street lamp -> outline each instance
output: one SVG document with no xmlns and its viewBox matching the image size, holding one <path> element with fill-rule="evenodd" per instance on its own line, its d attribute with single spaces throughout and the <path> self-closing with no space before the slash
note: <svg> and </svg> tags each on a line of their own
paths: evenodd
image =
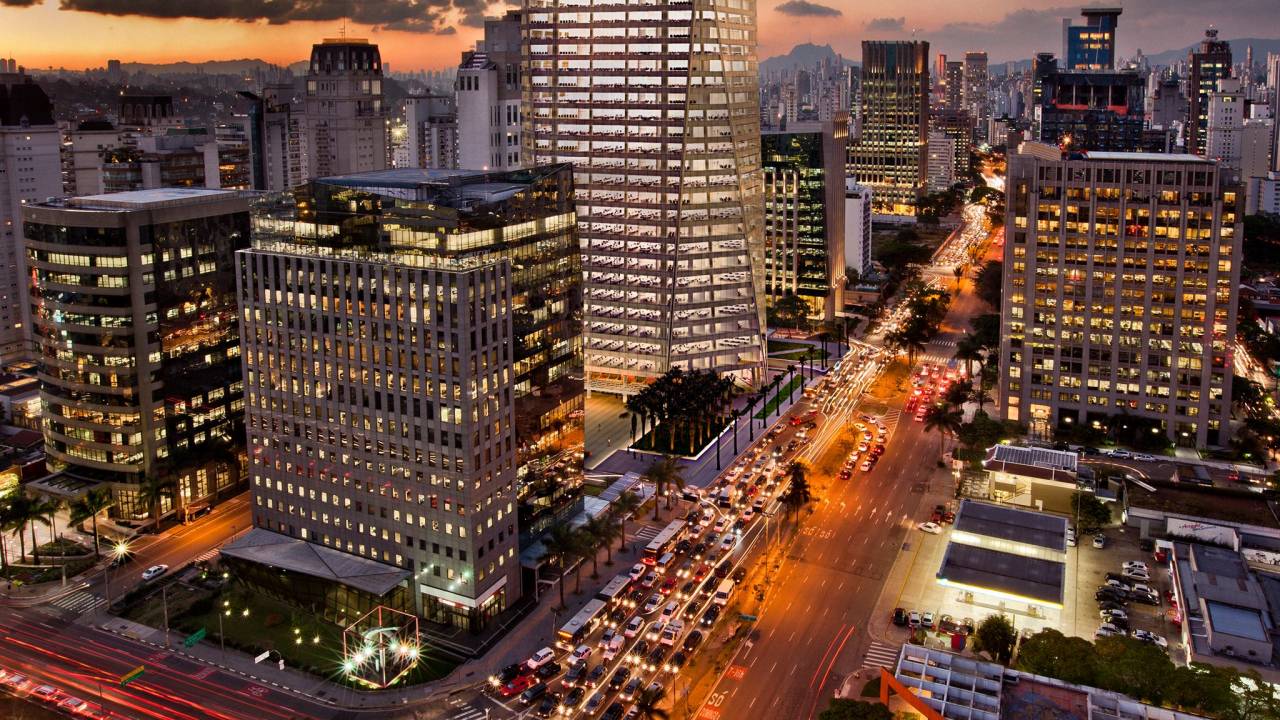
<svg viewBox="0 0 1280 720">
<path fill-rule="evenodd" d="M 110 551 L 112 562 L 104 572 L 104 582 L 107 606 L 109 609 L 111 605 L 111 592 L 110 587 L 111 567 L 120 562 L 129 555 L 130 549 L 127 541 L 121 540 L 113 544 Z"/>
</svg>

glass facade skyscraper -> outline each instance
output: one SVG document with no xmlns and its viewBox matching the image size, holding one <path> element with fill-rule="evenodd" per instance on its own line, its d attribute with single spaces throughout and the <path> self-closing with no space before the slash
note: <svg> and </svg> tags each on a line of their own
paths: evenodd
<svg viewBox="0 0 1280 720">
<path fill-rule="evenodd" d="M 850 143 L 848 173 L 858 184 L 870 187 L 873 192 L 873 209 L 877 214 L 900 215 L 915 215 L 918 198 L 925 188 L 927 172 L 927 155 L 929 79 L 929 43 L 921 41 L 863 41 L 861 112 L 862 124 L 860 137 Z"/>
</svg>

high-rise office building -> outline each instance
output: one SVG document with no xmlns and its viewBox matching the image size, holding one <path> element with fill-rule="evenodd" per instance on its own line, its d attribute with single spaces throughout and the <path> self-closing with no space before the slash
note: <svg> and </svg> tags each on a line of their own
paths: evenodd
<svg viewBox="0 0 1280 720">
<path fill-rule="evenodd" d="M 1146 118 L 1148 126 L 1152 128 L 1172 129 L 1176 126 L 1181 126 L 1185 119 L 1187 100 L 1181 89 L 1181 82 L 1175 77 L 1157 79 L 1153 84 L 1154 90 L 1148 92 L 1146 103 Z"/>
<path fill-rule="evenodd" d="M 1042 54 L 1035 61 L 1034 80 L 1038 102 L 1034 110 L 1035 138 L 1046 144 L 1064 144 L 1079 150 L 1138 151 L 1144 147 L 1145 83 L 1137 71 L 1088 70 L 1061 70 L 1055 57 Z"/>
<path fill-rule="evenodd" d="M 350 618 L 374 605 L 385 605 L 451 626 L 480 630 L 522 595 L 518 552 L 517 465 L 522 443 L 518 397 L 544 389 L 552 396 L 534 400 L 550 410 L 577 393 L 551 391 L 574 383 L 575 227 L 570 169 L 557 166 L 509 173 L 401 169 L 316 180 L 296 202 L 255 214 L 254 248 L 240 252 L 239 274 L 247 413 L 255 530 L 223 551 L 224 557 L 270 567 L 249 577 L 299 602 L 332 619 Z M 348 574 L 332 573 L 333 564 L 290 562 L 300 556 L 336 557 Z M 266 551 L 286 545 L 306 550 L 291 554 Z M 280 586 L 279 571 L 293 578 L 288 588 Z"/>
<path fill-rule="evenodd" d="M 1217 89 L 1209 94 L 1208 115 L 1205 133 L 1205 157 L 1219 163 L 1223 172 L 1235 183 L 1241 183 L 1241 163 L 1242 137 L 1246 114 L 1246 94 L 1239 79 L 1224 78 L 1219 80 Z"/>
<path fill-rule="evenodd" d="M 967 110 L 964 105 L 964 64 L 959 61 L 947 61 L 944 70 L 945 74 L 942 81 L 943 89 L 944 105 L 947 109 L 968 114 Z"/>
<path fill-rule="evenodd" d="M 1189 73 L 1187 82 L 1188 112 L 1184 128 L 1185 145 L 1187 152 L 1201 155 L 1205 153 L 1207 141 L 1206 135 L 1208 124 L 1209 96 L 1218 89 L 1218 81 L 1231 75 L 1232 57 L 1229 43 L 1218 39 L 1218 29 L 1208 28 L 1199 46 L 1190 52 L 1188 58 Z"/>
<path fill-rule="evenodd" d="M 0 59 L 0 362 L 24 359 L 30 355 L 31 319 L 26 292 L 27 267 L 22 249 L 22 209 L 25 204 L 62 194 L 61 136 L 53 118 L 53 107 L 46 93 L 11 59 Z"/>
<path fill-rule="evenodd" d="M 869 188 L 858 185 L 852 179 L 845 179 L 845 203 L 844 261 L 845 267 L 854 271 L 860 276 L 866 275 L 871 269 L 872 192 Z M 841 299 L 841 307 L 845 304 Z"/>
<path fill-rule="evenodd" d="M 1080 26 L 1072 25 L 1070 19 L 1063 19 L 1063 57 L 1066 70 L 1109 70 L 1115 67 L 1115 58 L 1116 30 L 1119 16 L 1122 12 L 1121 8 L 1091 8 L 1082 9 L 1081 14 L 1085 19 L 1085 24 Z"/>
<path fill-rule="evenodd" d="M 91 119 L 78 122 L 63 130 L 61 152 L 63 183 L 63 195 L 70 196 L 102 194 L 103 190 L 103 153 L 121 146 L 121 133 L 110 121 L 103 119 Z"/>
<path fill-rule="evenodd" d="M 954 138 L 939 130 L 933 128 L 929 134 L 927 146 L 928 159 L 927 188 L 929 192 L 941 192 L 950 189 L 957 179 L 955 163 L 956 147 Z"/>
<path fill-rule="evenodd" d="M 872 188 L 876 213 L 894 215 L 915 215 L 918 199 L 926 184 L 927 162 L 929 63 L 929 44 L 923 41 L 863 41 L 862 94 L 861 112 L 863 120 L 861 136 L 850 144 L 848 175 L 858 183 Z"/>
<path fill-rule="evenodd" d="M 966 112 L 958 110 L 945 109 L 930 113 L 930 132 L 939 131 L 954 141 L 954 171 L 956 178 L 963 179 L 969 176 L 971 165 L 970 155 L 973 144 L 973 122 Z M 1003 143 L 1003 138 L 992 138 L 999 143 Z"/>
<path fill-rule="evenodd" d="M 326 39 L 313 47 L 305 79 L 303 106 L 309 178 L 382 169 L 386 168 L 388 143 L 383 92 L 383 70 L 378 46 L 360 38 Z"/>
<path fill-rule="evenodd" d="M 732 372 L 748 382 L 759 376 L 763 361 L 763 195 L 761 170 L 755 1 L 714 0 L 696 10 L 687 0 L 625 0 L 527 0 L 523 10 L 525 124 L 522 133 L 526 164 L 573 163 L 579 228 L 583 248 L 586 382 L 588 390 L 627 394 L 674 366 Z"/>
<path fill-rule="evenodd" d="M 178 502 L 167 496 L 158 508 L 162 517 L 234 486 L 241 479 L 237 449 L 243 442 L 243 405 L 233 252 L 249 245 L 248 202 L 231 191 L 168 188 L 31 203 L 24 208 L 26 254 L 32 271 L 30 295 L 42 401 L 46 409 L 43 426 L 48 465 L 78 478 L 80 491 L 105 482 L 114 495 L 113 515 L 129 520 L 147 519 L 152 509 L 138 496 L 141 482 L 165 470 L 177 481 Z M 213 457 L 214 449 L 237 457 L 234 464 Z"/>
<path fill-rule="evenodd" d="M 499 170 L 520 168 L 521 164 L 521 83 L 520 12 L 511 11 L 499 19 L 486 19 L 484 27 L 484 37 L 475 50 L 464 53 L 462 61 L 458 68 L 456 85 L 459 155 L 459 167 L 466 169 Z"/>
<path fill-rule="evenodd" d="M 1227 443 L 1231 402 L 1232 345 L 1236 330 L 1242 216 L 1238 189 L 1224 181 L 1217 164 L 1189 154 L 1093 152 L 1066 156 L 1059 148 L 1027 142 L 1009 160 L 1000 367 L 1002 413 L 1042 435 L 1057 427 L 1086 424 L 1108 427 L 1122 417 L 1140 419 L 1178 444 L 1199 446 Z"/>
<path fill-rule="evenodd" d="M 965 52 L 963 80 L 963 102 L 964 108 L 974 122 L 974 143 L 981 144 L 988 141 L 988 120 L 991 115 L 989 88 L 989 78 L 988 57 L 985 51 Z"/>
<path fill-rule="evenodd" d="M 836 120 L 820 123 L 799 123 L 782 131 L 767 131 L 762 134 L 762 160 L 765 182 L 765 289 L 770 305 L 786 295 L 796 295 L 809 304 L 810 317 L 824 321 L 834 320 L 839 292 L 844 283 L 844 167 L 847 139 L 847 118 L 840 116 Z"/>
<path fill-rule="evenodd" d="M 454 97 L 445 95 L 427 95 L 423 96 L 411 96 L 405 99 L 405 116 L 406 120 L 408 168 L 453 169 L 460 167 L 459 160 L 460 148 L 458 115 Z"/>
</svg>

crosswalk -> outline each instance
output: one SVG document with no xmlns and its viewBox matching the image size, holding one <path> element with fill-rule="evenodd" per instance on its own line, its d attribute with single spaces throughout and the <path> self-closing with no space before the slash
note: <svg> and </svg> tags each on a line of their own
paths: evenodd
<svg viewBox="0 0 1280 720">
<path fill-rule="evenodd" d="M 193 562 L 197 563 L 215 559 L 220 553 L 220 548 L 214 548 L 209 550 L 194 558 Z"/>
<path fill-rule="evenodd" d="M 885 428 L 887 434 L 892 434 L 896 428 L 902 416 L 902 410 L 894 408 L 887 411 L 881 419 L 881 423 Z"/>
<path fill-rule="evenodd" d="M 951 354 L 937 353 L 929 353 L 917 356 L 917 365 L 937 365 L 946 366 L 953 358 Z"/>
<path fill-rule="evenodd" d="M 85 590 L 79 590 L 50 602 L 52 606 L 65 610 L 81 614 L 89 612 L 105 604 L 105 598 Z"/>
<path fill-rule="evenodd" d="M 863 668 L 873 668 L 886 667 L 891 670 L 895 669 L 901 645 L 893 646 L 884 644 L 873 640 L 868 648 L 863 664 Z"/>
<path fill-rule="evenodd" d="M 660 530 L 657 526 L 649 525 L 644 525 L 631 536 L 633 541 L 638 541 L 649 542 L 659 534 Z"/>
<path fill-rule="evenodd" d="M 935 339 L 929 344 L 940 347 L 957 347 L 957 340 L 953 338 L 945 338 L 943 339 Z"/>
<path fill-rule="evenodd" d="M 488 713 L 486 710 L 480 709 L 458 698 L 453 698 L 449 700 L 449 704 L 456 708 L 456 712 L 448 716 L 446 720 L 476 720 L 487 717 Z"/>
</svg>

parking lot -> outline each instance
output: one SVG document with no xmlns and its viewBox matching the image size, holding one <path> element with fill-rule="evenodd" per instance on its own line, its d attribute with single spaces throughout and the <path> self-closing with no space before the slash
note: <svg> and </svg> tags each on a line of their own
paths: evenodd
<svg viewBox="0 0 1280 720">
<path fill-rule="evenodd" d="M 1127 631 L 1143 630 L 1168 639 L 1170 652 L 1177 652 L 1178 632 L 1167 616 L 1170 579 L 1167 567 L 1155 561 L 1152 552 L 1143 551 L 1132 529 L 1110 528 L 1101 534 L 1106 538 L 1103 549 L 1094 547 L 1092 534 L 1080 537 L 1076 547 L 1067 548 L 1063 605 L 1061 610 L 1049 608 L 1029 613 L 1025 603 L 1005 603 L 938 584 L 936 576 L 945 552 L 951 527 L 944 524 L 939 535 L 919 530 L 919 524 L 932 518 L 924 517 L 909 519 L 913 530 L 903 545 L 877 607 L 873 628 L 883 634 L 882 640 L 894 643 L 907 642 L 911 629 L 893 625 L 891 618 L 899 606 L 907 613 L 932 613 L 934 628 L 928 634 L 928 644 L 946 647 L 950 644 L 949 636 L 938 631 L 945 617 L 956 624 L 976 624 L 991 613 L 1008 615 L 1020 633 L 1029 634 L 1051 627 L 1066 634 L 1093 640 L 1103 621 L 1096 591 L 1106 583 L 1108 574 L 1122 575 L 1124 562 L 1143 562 L 1148 568 L 1149 580 L 1116 579 L 1129 584 L 1141 582 L 1155 590 L 1155 604 L 1148 604 L 1131 596 L 1115 605 L 1126 613 Z"/>
</svg>

